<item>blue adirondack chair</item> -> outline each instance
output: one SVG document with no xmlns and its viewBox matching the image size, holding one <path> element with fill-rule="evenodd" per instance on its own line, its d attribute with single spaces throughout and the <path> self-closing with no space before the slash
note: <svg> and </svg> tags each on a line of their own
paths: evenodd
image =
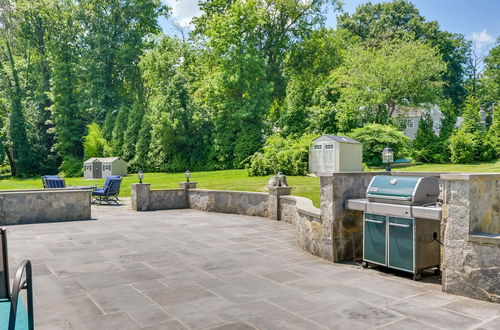
<svg viewBox="0 0 500 330">
<path fill-rule="evenodd" d="M 6 228 L 0 228 L 0 318 L 0 329 L 17 330 L 34 330 L 33 304 L 32 275 L 31 262 L 28 260 L 24 260 L 17 269 L 14 279 L 13 290 L 11 294 L 10 289 L 10 283 L 7 245 Z M 22 289 L 26 289 L 27 295 L 27 311 L 19 295 Z"/>
<path fill-rule="evenodd" d="M 66 188 L 66 186 L 64 178 L 62 178 L 56 175 L 48 175 L 46 176 L 42 176 L 42 180 L 44 188 Z"/>
<path fill-rule="evenodd" d="M 91 202 L 102 204 L 102 202 L 106 202 L 109 204 L 113 203 L 118 204 L 119 201 L 118 196 L 119 195 L 122 178 L 121 176 L 108 176 L 103 187 L 95 189 L 92 193 L 93 201 Z"/>
</svg>

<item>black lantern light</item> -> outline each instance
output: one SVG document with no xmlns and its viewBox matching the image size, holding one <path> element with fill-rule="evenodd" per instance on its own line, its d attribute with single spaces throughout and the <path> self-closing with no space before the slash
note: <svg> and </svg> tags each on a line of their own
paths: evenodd
<svg viewBox="0 0 500 330">
<path fill-rule="evenodd" d="M 137 175 L 139 180 L 139 183 L 142 184 L 142 181 L 144 177 L 144 175 L 142 171 L 139 171 Z"/>
<path fill-rule="evenodd" d="M 185 174 L 186 180 L 186 182 L 190 182 L 190 178 L 191 174 L 189 170 L 186 170 Z"/>
<path fill-rule="evenodd" d="M 391 148 L 387 147 L 382 151 L 382 155 L 383 163 L 386 164 L 386 171 L 391 171 L 391 169 L 390 162 L 391 164 L 394 160 L 394 152 Z"/>
</svg>

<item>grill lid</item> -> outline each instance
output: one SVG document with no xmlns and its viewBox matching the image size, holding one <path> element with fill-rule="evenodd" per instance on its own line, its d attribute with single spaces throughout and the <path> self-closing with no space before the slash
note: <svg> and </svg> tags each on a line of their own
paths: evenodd
<svg viewBox="0 0 500 330">
<path fill-rule="evenodd" d="M 439 194 L 439 186 L 438 179 L 433 177 L 398 176 L 381 175 L 383 176 L 375 176 L 370 183 L 366 195 L 370 201 L 400 203 L 416 205 L 418 204 L 431 203 L 436 202 Z"/>
</svg>

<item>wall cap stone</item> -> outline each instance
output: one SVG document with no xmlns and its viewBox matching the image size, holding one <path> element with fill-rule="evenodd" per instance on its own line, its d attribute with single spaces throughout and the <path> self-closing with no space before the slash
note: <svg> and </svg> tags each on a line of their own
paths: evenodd
<svg viewBox="0 0 500 330">
<path fill-rule="evenodd" d="M 89 189 L 78 189 L 64 188 L 61 188 L 57 189 L 41 189 L 35 190 L 31 189 L 23 190 L 6 190 L 0 191 L 0 195 L 24 195 L 36 193 L 46 194 L 63 193 L 63 194 L 68 193 L 75 193 L 75 192 L 91 194 L 89 193 L 93 192 Z"/>
<path fill-rule="evenodd" d="M 484 244 L 489 244 L 496 245 L 500 246 L 500 234 L 479 233 L 469 234 L 469 241 L 473 243 Z"/>
<path fill-rule="evenodd" d="M 227 190 L 220 190 L 202 189 L 189 189 L 189 192 L 199 192 L 226 193 L 232 193 L 246 195 L 251 195 L 266 196 L 270 195 L 268 193 L 260 192 L 237 191 Z"/>
<path fill-rule="evenodd" d="M 316 174 L 319 177 L 329 177 L 348 176 L 370 176 L 381 175 L 391 173 L 389 172 L 384 171 L 380 171 L 378 172 L 339 172 L 331 173 L 333 172 L 323 173 L 321 172 Z"/>
<path fill-rule="evenodd" d="M 288 196 L 280 196 L 280 199 L 295 201 L 295 206 L 298 212 L 318 219 L 321 220 L 321 210 L 315 207 L 310 199 L 303 197 L 287 195 Z"/>
<path fill-rule="evenodd" d="M 184 189 L 178 188 L 168 188 L 166 189 L 151 189 L 150 192 L 155 192 L 172 191 L 176 191 L 180 192 L 182 191 L 183 193 Z"/>
<path fill-rule="evenodd" d="M 500 173 L 450 173 L 448 174 L 443 174 L 439 177 L 443 180 L 462 180 L 466 181 L 467 180 L 480 179 L 499 180 L 500 178 Z"/>
</svg>

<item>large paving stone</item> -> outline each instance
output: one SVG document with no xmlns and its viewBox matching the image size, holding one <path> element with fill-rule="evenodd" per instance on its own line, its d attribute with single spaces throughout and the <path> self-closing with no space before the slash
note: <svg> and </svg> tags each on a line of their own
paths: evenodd
<svg viewBox="0 0 500 330">
<path fill-rule="evenodd" d="M 191 210 L 177 210 L 137 213 L 121 207 L 101 207 L 93 209 L 94 221 L 9 226 L 9 255 L 12 267 L 26 257 L 35 264 L 34 282 L 36 329 L 117 329 L 194 329 L 211 327 L 215 329 L 320 329 L 349 327 L 353 329 L 380 326 L 390 328 L 418 328 L 422 326 L 444 328 L 480 327 L 486 329 L 498 329 L 497 305 L 441 293 L 439 284 L 415 282 L 406 277 L 398 277 L 374 270 L 364 270 L 356 264 L 335 264 L 307 254 L 295 245 L 294 228 L 290 224 L 257 217 L 202 212 Z"/>
</svg>

